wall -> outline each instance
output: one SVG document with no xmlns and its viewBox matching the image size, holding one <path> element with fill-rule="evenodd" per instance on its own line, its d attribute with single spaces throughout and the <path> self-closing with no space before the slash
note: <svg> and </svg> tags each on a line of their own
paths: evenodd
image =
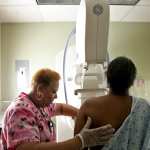
<svg viewBox="0 0 150 150">
<path fill-rule="evenodd" d="M 150 66 L 149 68 L 150 60 L 149 58 L 150 54 L 150 23 L 121 23 L 117 22 L 119 23 L 111 23 L 110 25 L 109 44 L 109 51 L 111 58 L 122 55 L 130 57 L 135 63 L 136 64 L 138 73 L 137 72 L 137 77 L 130 91 L 133 95 L 145 98 L 150 101 Z"/>
<path fill-rule="evenodd" d="M 43 67 L 47 67 L 54 68 L 55 62 L 55 58 L 57 54 L 60 50 L 64 49 L 65 43 L 66 40 L 68 35 L 74 26 L 74 23 L 31 23 L 29 24 L 2 24 L 2 78 L 2 86 L 3 84 L 2 94 L 3 100 L 10 100 L 16 97 L 17 96 L 16 87 L 16 79 L 15 64 L 15 60 L 19 59 L 24 60 L 29 60 L 30 62 L 30 79 L 33 72 L 39 68 Z"/>
<path fill-rule="evenodd" d="M 1 23 L 0 25 L 0 101 L 1 99 Z"/>
<path fill-rule="evenodd" d="M 25 59 L 30 61 L 30 77 L 38 68 L 43 67 L 49 67 L 54 68 L 55 64 L 55 58 L 58 52 L 63 49 L 68 35 L 74 26 L 76 24 L 72 22 L 73 23 L 45 23 L 13 24 L 2 24 L 2 56 L 2 96 L 3 100 L 10 100 L 17 96 L 16 89 L 16 83 L 15 60 L 18 59 Z M 138 77 L 143 79 L 150 80 L 150 73 L 149 69 L 150 59 L 149 60 L 150 52 L 150 41 L 149 43 L 150 35 L 150 23 L 116 23 L 110 23 L 109 40 L 108 48 L 110 55 L 111 60 L 116 56 L 123 55 L 127 56 L 133 59 L 137 66 L 138 70 Z"/>
<path fill-rule="evenodd" d="M 111 23 L 110 27 L 109 40 L 109 48 L 108 48 L 111 58 L 113 58 L 120 55 L 124 55 L 129 57 L 133 59 L 133 60 L 136 64 L 138 69 L 138 76 L 145 79 L 150 79 L 150 70 L 149 66 L 150 60 L 149 58 L 150 54 L 150 23 Z"/>
</svg>

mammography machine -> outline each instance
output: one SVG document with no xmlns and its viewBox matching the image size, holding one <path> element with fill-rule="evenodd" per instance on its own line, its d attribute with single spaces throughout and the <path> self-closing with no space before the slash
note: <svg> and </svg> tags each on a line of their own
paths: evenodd
<svg viewBox="0 0 150 150">
<path fill-rule="evenodd" d="M 81 1 L 79 12 L 76 24 L 76 50 L 79 56 L 78 60 L 80 71 L 76 73 L 76 80 L 81 81 L 80 84 L 80 89 L 76 89 L 74 94 L 80 94 L 81 96 L 81 102 L 82 102 L 87 98 L 90 96 L 96 96 L 98 92 L 99 93 L 104 93 L 106 89 L 105 76 L 104 77 L 105 68 L 107 65 L 108 58 L 107 47 L 108 40 L 109 18 L 109 6 L 105 0 L 85 0 Z"/>
<path fill-rule="evenodd" d="M 81 0 L 77 19 L 76 24 L 76 29 L 72 32 L 76 34 L 75 39 L 75 43 L 74 52 L 68 52 L 68 58 L 64 53 L 63 67 L 63 71 L 64 88 L 66 96 L 65 98 L 68 104 L 72 104 L 69 100 L 75 101 L 80 100 L 80 105 L 89 97 L 103 95 L 107 92 L 107 87 L 105 77 L 105 69 L 107 66 L 108 57 L 107 48 L 108 39 L 109 19 L 109 6 L 105 0 Z M 61 117 L 56 118 L 57 141 L 62 141 L 67 139 L 73 136 L 73 120 L 67 118 Z M 71 62 L 72 60 L 73 65 L 69 68 Z M 70 63 L 66 63 L 67 60 L 70 59 Z M 64 67 L 68 65 L 68 70 Z M 66 45 L 66 50 L 69 49 Z M 72 95 L 68 98 L 67 95 Z M 69 88 L 66 90 L 67 85 Z M 71 77 L 67 77 L 71 74 Z"/>
</svg>

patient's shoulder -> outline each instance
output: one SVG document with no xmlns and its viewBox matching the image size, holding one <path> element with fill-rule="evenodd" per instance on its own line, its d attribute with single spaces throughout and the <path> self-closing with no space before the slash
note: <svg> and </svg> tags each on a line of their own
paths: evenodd
<svg viewBox="0 0 150 150">
<path fill-rule="evenodd" d="M 89 109 L 99 107 L 106 105 L 107 100 L 107 96 L 102 96 L 98 97 L 92 97 L 86 100 L 82 105 L 82 109 Z"/>
<path fill-rule="evenodd" d="M 87 105 L 99 103 L 105 103 L 107 101 L 108 97 L 109 96 L 101 96 L 97 97 L 92 97 L 86 100 L 85 103 Z"/>
</svg>

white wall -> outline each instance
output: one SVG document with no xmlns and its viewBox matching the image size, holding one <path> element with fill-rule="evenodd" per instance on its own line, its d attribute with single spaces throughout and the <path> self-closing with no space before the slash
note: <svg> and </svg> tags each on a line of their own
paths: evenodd
<svg viewBox="0 0 150 150">
<path fill-rule="evenodd" d="M 32 75 L 37 69 L 38 69 L 42 67 L 47 67 L 54 68 L 55 64 L 55 58 L 57 54 L 60 50 L 64 49 L 65 43 L 66 40 L 68 35 L 71 31 L 74 26 L 74 23 L 32 23 L 28 24 L 2 24 L 2 49 L 3 47 L 2 54 L 2 83 L 3 87 L 2 90 L 2 94 L 3 100 L 11 100 L 11 99 L 16 97 L 17 96 L 16 87 L 16 79 L 15 64 L 15 60 L 19 59 L 24 60 L 29 60 L 30 62 L 30 79 Z"/>
<path fill-rule="evenodd" d="M 109 51 L 111 58 L 112 59 L 117 56 L 123 55 L 131 58 L 135 63 L 136 64 L 138 73 L 137 74 L 137 78 L 134 83 L 134 85 L 131 89 L 131 92 L 133 95 L 145 98 L 150 101 L 150 66 L 149 68 L 150 60 L 150 23 L 122 23 L 116 22 L 118 23 L 111 23 L 110 26 L 109 45 Z"/>
<path fill-rule="evenodd" d="M 16 89 L 16 83 L 15 60 L 17 59 L 25 59 L 30 61 L 30 77 L 38 68 L 43 67 L 47 67 L 54 68 L 55 64 L 55 58 L 57 54 L 64 48 L 67 37 L 70 32 L 76 23 L 72 22 L 60 23 L 43 23 L 11 24 L 2 24 L 1 28 L 2 40 L 1 45 L 2 49 L 1 53 L 2 67 L 2 100 L 10 100 L 17 96 Z M 150 80 L 150 71 L 149 67 L 150 61 L 149 57 L 150 55 L 150 23 L 121 23 L 111 23 L 110 25 L 109 40 L 109 44 L 108 48 L 111 58 L 111 59 L 115 57 L 120 55 L 124 55 L 129 57 L 133 59 L 137 66 L 138 70 L 138 77 L 148 80 Z"/>
<path fill-rule="evenodd" d="M 0 101 L 1 99 L 1 23 L 0 25 Z"/>
<path fill-rule="evenodd" d="M 138 70 L 138 76 L 143 78 L 146 79 L 150 79 L 150 69 L 149 65 L 150 61 L 150 23 L 121 23 L 117 22 L 119 23 L 111 23 L 110 25 L 109 44 L 109 48 L 108 48 L 111 58 L 113 58 L 120 55 L 124 55 L 130 57 L 136 63 Z"/>
</svg>

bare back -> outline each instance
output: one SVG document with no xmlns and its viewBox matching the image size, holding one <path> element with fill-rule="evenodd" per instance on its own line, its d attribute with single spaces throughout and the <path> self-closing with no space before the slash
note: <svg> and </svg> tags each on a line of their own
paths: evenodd
<svg viewBox="0 0 150 150">
<path fill-rule="evenodd" d="M 92 119 L 92 123 L 91 128 L 93 128 L 104 125 L 109 123 L 110 124 L 117 130 L 121 125 L 125 119 L 129 114 L 131 110 L 132 102 L 132 98 L 129 96 L 122 96 L 106 95 L 108 96 L 104 96 L 92 98 L 86 101 L 81 107 L 75 126 L 75 134 L 77 134 L 82 128 L 87 118 L 87 116 L 90 116 Z M 97 147 L 96 149 L 98 149 Z M 100 147 L 99 148 L 100 150 Z"/>
</svg>

